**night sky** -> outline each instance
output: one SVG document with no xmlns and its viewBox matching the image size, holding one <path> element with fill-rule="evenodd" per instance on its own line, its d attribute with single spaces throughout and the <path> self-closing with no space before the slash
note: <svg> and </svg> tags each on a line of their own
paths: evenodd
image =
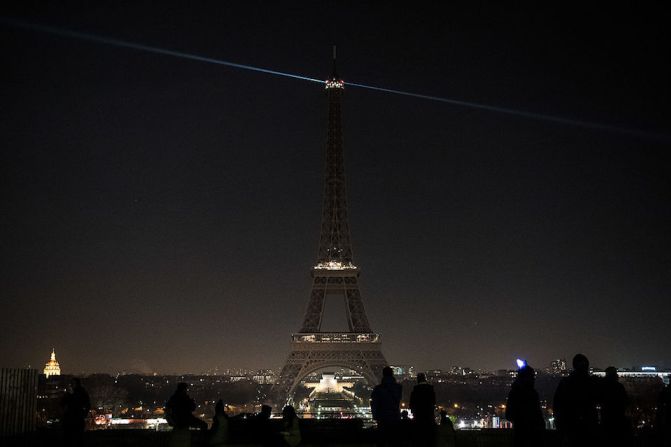
<svg viewBox="0 0 671 447">
<path fill-rule="evenodd" d="M 200 372 L 213 368 L 280 367 L 289 352 L 289 334 L 299 329 L 311 287 L 310 269 L 317 257 L 327 116 L 326 95 L 318 84 L 12 27 L 4 21 L 0 26 L 2 58 L 0 124 L 2 159 L 0 366 L 42 366 L 54 346 L 64 372 Z M 670 140 L 558 124 L 397 95 L 345 87 L 344 132 L 354 260 L 360 268 L 363 299 L 373 329 L 383 335 L 383 352 L 391 363 L 415 364 L 419 369 L 461 365 L 476 368 L 512 368 L 517 355 L 542 368 L 552 359 L 584 352 L 595 366 L 671 365 L 671 187 Z M 204 5 L 109 1 L 72 8 L 61 2 L 3 9 L 3 17 L 323 79 L 330 74 L 331 44 L 338 44 L 339 71 L 344 80 L 660 134 L 671 134 L 671 41 L 668 16 L 654 10 L 525 9 L 508 6 L 397 9 L 387 3 L 335 2 L 326 5 L 216 2 Z M 344 304 L 327 303 L 327 329 L 344 328 Z"/>
</svg>

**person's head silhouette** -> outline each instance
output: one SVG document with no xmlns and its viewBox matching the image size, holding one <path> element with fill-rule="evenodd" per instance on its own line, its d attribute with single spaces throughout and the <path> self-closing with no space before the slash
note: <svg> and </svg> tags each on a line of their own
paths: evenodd
<svg viewBox="0 0 671 447">
<path fill-rule="evenodd" d="M 426 375 L 423 373 L 419 373 L 417 376 L 417 383 L 424 383 L 428 380 L 426 380 Z"/>
<path fill-rule="evenodd" d="M 535 371 L 529 364 L 525 364 L 522 368 L 518 369 L 517 378 L 519 383 L 529 386 L 533 386 L 535 379 Z"/>
<path fill-rule="evenodd" d="M 219 399 L 216 404 L 215 407 L 215 415 L 225 415 L 225 406 L 223 402 L 223 400 Z"/>
<path fill-rule="evenodd" d="M 605 378 L 612 381 L 618 381 L 618 377 L 617 370 L 615 367 L 611 366 L 605 369 Z"/>
<path fill-rule="evenodd" d="M 177 384 L 177 392 L 182 393 L 186 393 L 188 388 L 188 384 L 183 382 L 181 382 Z"/>
<path fill-rule="evenodd" d="M 392 377 L 394 376 L 392 367 L 386 366 L 385 366 L 382 371 L 382 374 L 383 378 Z"/>
<path fill-rule="evenodd" d="M 579 374 L 589 374 L 589 360 L 585 355 L 581 354 L 576 354 L 574 357 L 572 362 L 574 371 Z"/>
<path fill-rule="evenodd" d="M 297 416 L 294 407 L 290 405 L 286 405 L 282 411 L 283 419 L 288 420 L 292 420 L 297 418 Z"/>
<path fill-rule="evenodd" d="M 264 404 L 263 404 L 261 408 L 260 416 L 265 419 L 269 419 L 271 417 L 272 407 L 268 405 Z"/>
</svg>

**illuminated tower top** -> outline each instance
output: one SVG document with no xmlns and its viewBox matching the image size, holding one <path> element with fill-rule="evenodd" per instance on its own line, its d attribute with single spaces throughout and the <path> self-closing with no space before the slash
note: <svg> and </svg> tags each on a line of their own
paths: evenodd
<svg viewBox="0 0 671 447">
<path fill-rule="evenodd" d="M 337 73 L 336 58 L 336 47 L 334 44 L 333 49 L 333 65 L 331 77 L 325 81 L 325 88 L 328 90 L 332 89 L 336 89 L 343 90 L 344 88 L 344 80 L 340 79 Z"/>
<path fill-rule="evenodd" d="M 344 169 L 341 106 L 341 100 L 344 89 L 344 81 L 339 78 L 336 69 L 336 51 L 334 45 L 333 54 L 333 69 L 331 77 L 324 82 L 329 101 L 329 115 L 322 212 L 322 217 L 318 261 L 314 269 L 340 270 L 357 268 L 352 264 L 352 251 L 347 208 L 346 181 Z"/>
<path fill-rule="evenodd" d="M 60 367 L 58 362 L 56 359 L 55 349 L 53 349 L 51 354 L 50 359 L 45 365 L 43 372 L 47 377 L 60 375 L 61 373 Z"/>
</svg>

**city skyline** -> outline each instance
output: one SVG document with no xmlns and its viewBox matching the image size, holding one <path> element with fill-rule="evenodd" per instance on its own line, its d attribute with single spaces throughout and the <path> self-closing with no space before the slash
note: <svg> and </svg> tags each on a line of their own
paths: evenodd
<svg viewBox="0 0 671 447">
<path fill-rule="evenodd" d="M 250 374 L 262 371 L 271 371 L 277 374 L 281 371 L 281 366 L 251 367 L 228 365 L 216 365 L 204 370 L 194 371 L 154 371 L 134 369 L 127 369 L 78 371 L 66 370 L 62 372 L 59 364 L 55 358 L 55 347 L 50 358 L 45 364 L 43 374 L 47 374 L 47 370 L 51 370 L 49 374 L 53 374 L 54 364 L 57 370 L 56 375 L 67 375 L 108 374 L 112 375 L 117 374 L 162 375 L 170 376 L 177 375 L 221 375 Z M 418 368 L 413 365 L 402 362 L 389 363 L 392 368 L 412 369 L 415 374 L 419 372 L 433 372 L 440 371 L 445 373 L 456 369 L 469 370 L 475 373 L 492 373 L 502 370 L 513 372 L 517 370 L 518 365 L 515 361 L 503 368 L 491 369 L 481 368 L 476 365 L 433 365 L 423 368 Z M 642 364 L 642 365 L 631 364 L 629 365 L 591 365 L 591 368 L 597 371 L 602 371 L 609 366 L 614 366 L 620 371 L 667 372 L 671 371 L 671 367 L 667 364 L 659 365 Z M 571 371 L 570 359 L 562 358 L 554 358 L 547 365 L 536 364 L 532 365 L 539 371 L 553 370 L 558 368 L 555 363 L 563 363 L 562 371 Z M 332 370 L 343 370 L 348 369 L 343 367 L 333 367 Z M 29 368 L 39 368 L 35 365 L 22 365 Z"/>
<path fill-rule="evenodd" d="M 573 19 L 571 30 L 552 10 L 535 12 L 492 8 L 400 12 L 361 4 L 355 7 L 176 6 L 160 10 L 143 3 L 125 9 L 102 4 L 75 10 L 16 6 L 7 14 L 22 21 L 327 79 L 332 43 L 337 43 L 346 93 L 343 106 L 345 153 L 354 254 L 365 275 L 362 292 L 371 326 L 382 335 L 386 360 L 424 368 L 457 364 L 486 369 L 512 368 L 518 356 L 539 367 L 583 351 L 595 366 L 670 365 L 671 271 L 668 143 L 661 141 L 347 87 L 352 81 L 660 134 L 668 132 L 668 37 L 661 38 L 663 23 L 648 11 L 610 10 L 611 21 L 593 21 L 598 10 Z M 10 62 L 4 83 L 8 106 L 2 113 L 4 187 L 2 327 L 11 335 L 0 340 L 2 366 L 42 365 L 44 353 L 55 346 L 63 371 L 100 372 L 120 370 L 194 372 L 225 364 L 279 368 L 289 348 L 289 334 L 298 331 L 317 253 L 327 115 L 324 86 L 1 25 L 0 29 Z M 328 303 L 326 315 L 344 315 L 337 302 Z M 343 327 L 344 320 L 333 321 L 324 329 Z M 619 27 L 626 20 L 639 35 Z"/>
</svg>

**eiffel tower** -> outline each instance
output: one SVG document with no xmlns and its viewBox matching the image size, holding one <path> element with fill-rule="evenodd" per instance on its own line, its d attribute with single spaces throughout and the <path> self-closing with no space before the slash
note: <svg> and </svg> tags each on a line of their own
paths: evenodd
<svg viewBox="0 0 671 447">
<path fill-rule="evenodd" d="M 329 118 L 319 251 L 316 265 L 312 269 L 313 286 L 300 332 L 292 335 L 291 351 L 273 391 L 276 398 L 291 402 L 296 388 L 307 375 L 322 368 L 344 367 L 355 371 L 363 376 L 371 385 L 380 381 L 382 368 L 387 364 L 382 352 L 380 336 L 371 331 L 359 289 L 359 270 L 353 263 L 348 214 L 344 166 L 341 109 L 341 103 L 344 90 L 344 81 L 337 76 L 334 47 L 332 76 L 324 82 L 329 106 Z M 341 332 L 321 332 L 325 300 L 339 297 L 345 299 L 346 317 L 349 331 Z"/>
</svg>

